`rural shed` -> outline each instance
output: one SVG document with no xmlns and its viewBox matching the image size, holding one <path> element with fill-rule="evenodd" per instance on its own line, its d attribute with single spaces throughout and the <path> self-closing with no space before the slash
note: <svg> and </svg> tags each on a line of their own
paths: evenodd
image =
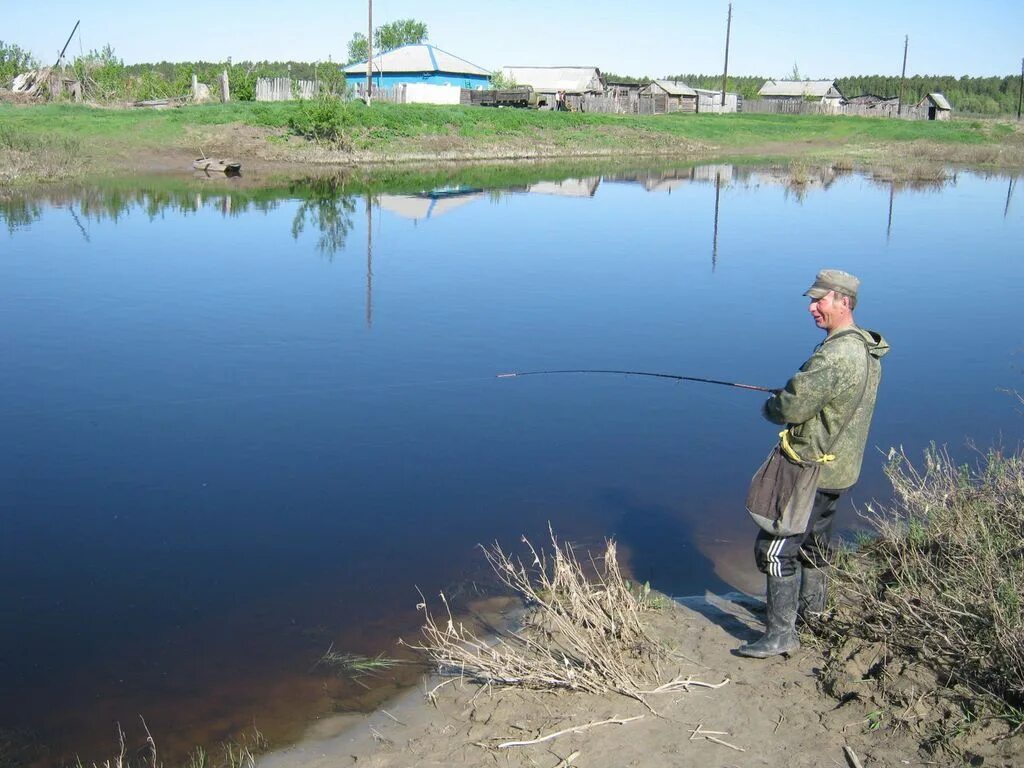
<svg viewBox="0 0 1024 768">
<path fill-rule="evenodd" d="M 603 80 L 598 67 L 549 67 L 527 66 L 505 66 L 501 69 L 506 79 L 514 81 L 518 85 L 530 86 L 535 92 L 552 96 L 560 91 L 570 95 L 601 94 L 604 90 Z"/>
<path fill-rule="evenodd" d="M 949 120 L 951 117 L 952 106 L 943 94 L 938 92 L 934 92 L 928 94 L 916 105 L 917 109 L 927 116 L 927 120 Z"/>
<path fill-rule="evenodd" d="M 823 104 L 831 103 L 838 104 L 846 100 L 837 86 L 835 80 L 767 80 L 758 91 L 759 97 L 766 100 L 794 100 L 817 101 Z"/>
<path fill-rule="evenodd" d="M 735 113 L 740 111 L 741 100 L 738 93 L 725 92 L 725 108 L 722 107 L 722 92 L 718 90 L 695 88 L 697 96 L 697 113 Z"/>
<path fill-rule="evenodd" d="M 492 73 L 459 57 L 428 44 L 410 44 L 374 56 L 372 60 L 373 88 L 392 88 L 403 83 L 424 83 L 434 85 L 450 85 L 462 88 L 490 88 L 490 78 Z M 350 80 L 365 83 L 367 64 L 366 60 L 345 67 L 343 71 Z"/>
<path fill-rule="evenodd" d="M 639 91 L 641 95 L 647 94 L 666 97 L 666 112 L 682 112 L 695 113 L 697 109 L 697 92 L 692 88 L 678 81 L 666 80 L 655 80 Z"/>
</svg>

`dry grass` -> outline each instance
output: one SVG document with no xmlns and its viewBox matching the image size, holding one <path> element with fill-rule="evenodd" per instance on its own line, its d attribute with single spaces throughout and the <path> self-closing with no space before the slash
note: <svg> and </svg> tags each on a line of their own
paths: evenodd
<svg viewBox="0 0 1024 768">
<path fill-rule="evenodd" d="M 916 467 L 901 453 L 894 453 L 886 470 L 897 500 L 892 508 L 869 511 L 876 535 L 855 552 L 841 555 L 836 571 L 839 600 L 836 618 L 826 625 L 837 641 L 857 637 L 885 648 L 878 678 L 885 683 L 885 667 L 895 667 L 906 661 L 933 670 L 938 686 L 954 693 L 971 719 L 985 712 L 1004 720 L 1018 731 L 1024 722 L 1024 454 L 1006 456 L 993 450 L 974 467 L 955 464 L 946 452 L 932 448 L 927 452 L 923 468 Z"/>
<path fill-rule="evenodd" d="M 446 615 L 438 621 L 423 602 L 418 607 L 424 612 L 423 644 L 411 647 L 426 654 L 443 673 L 458 675 L 483 684 L 546 690 L 569 690 L 600 694 L 614 692 L 646 703 L 646 695 L 688 689 L 692 686 L 717 687 L 725 683 L 713 685 L 678 676 L 665 682 L 660 668 L 668 652 L 648 635 L 641 615 L 651 607 L 646 591 L 634 592 L 619 570 L 615 541 L 607 540 L 602 558 L 582 563 L 570 544 L 561 544 L 551 532 L 552 553 L 539 550 L 524 538 L 529 564 L 503 551 L 497 543 L 483 551 L 498 578 L 524 600 L 528 610 L 522 627 L 513 631 L 493 630 L 495 637 L 485 639 L 453 617 L 445 595 L 439 596 Z"/>
</svg>

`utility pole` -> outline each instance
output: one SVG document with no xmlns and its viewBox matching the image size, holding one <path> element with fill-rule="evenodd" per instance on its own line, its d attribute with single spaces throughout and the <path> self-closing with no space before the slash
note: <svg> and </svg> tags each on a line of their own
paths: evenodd
<svg viewBox="0 0 1024 768">
<path fill-rule="evenodd" d="M 902 114 L 902 106 L 907 57 L 909 41 L 909 37 L 908 34 L 905 38 L 905 45 L 899 90 L 898 99 L 898 116 Z"/>
<path fill-rule="evenodd" d="M 373 47 L 372 0 L 368 0 L 368 33 L 367 37 L 368 45 L 367 73 L 366 80 L 366 104 L 370 105 L 372 96 L 372 69 Z"/>
<path fill-rule="evenodd" d="M 728 71 L 729 45 L 730 41 L 731 26 L 732 4 L 729 3 L 728 8 L 727 29 L 724 67 L 722 91 L 722 98 L 721 100 L 722 114 L 725 110 Z"/>
<path fill-rule="evenodd" d="M 1017 119 L 1021 121 L 1022 109 L 1022 103 L 1024 103 L 1024 58 L 1022 58 L 1022 63 L 1020 87 L 1019 99 L 1018 102 Z"/>
<path fill-rule="evenodd" d="M 76 23 L 72 31 L 62 49 L 54 66 L 54 68 L 58 67 L 61 63 L 63 59 L 68 46 L 72 39 L 80 24 L 80 20 L 76 20 Z"/>
</svg>

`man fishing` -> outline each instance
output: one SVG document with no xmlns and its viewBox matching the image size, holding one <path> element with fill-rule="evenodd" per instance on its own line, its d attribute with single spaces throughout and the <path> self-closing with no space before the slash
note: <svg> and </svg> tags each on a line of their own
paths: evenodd
<svg viewBox="0 0 1024 768">
<path fill-rule="evenodd" d="M 767 576 L 767 629 L 761 638 L 736 649 L 740 655 L 761 658 L 788 653 L 800 647 L 795 627 L 797 618 L 824 611 L 827 585 L 825 572 L 834 517 L 839 500 L 858 480 L 881 373 L 880 359 L 889 351 L 889 345 L 878 333 L 857 327 L 853 316 L 860 280 L 846 272 L 828 269 L 819 272 L 813 285 L 803 294 L 810 297 L 809 310 L 817 326 L 826 332 L 826 337 L 782 390 L 775 391 L 763 406 L 763 414 L 769 421 L 787 426 L 780 436 L 780 450 L 792 461 L 805 464 L 820 462 L 820 473 L 806 532 L 784 537 L 760 530 L 755 545 L 756 566 Z"/>
</svg>

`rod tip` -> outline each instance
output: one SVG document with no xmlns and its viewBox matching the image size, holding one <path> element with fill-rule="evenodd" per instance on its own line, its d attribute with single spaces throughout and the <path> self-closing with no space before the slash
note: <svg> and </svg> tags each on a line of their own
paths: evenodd
<svg viewBox="0 0 1024 768">
<path fill-rule="evenodd" d="M 502 378 L 515 377 L 519 374 L 513 372 L 511 373 L 501 373 L 496 375 L 496 378 Z"/>
</svg>

